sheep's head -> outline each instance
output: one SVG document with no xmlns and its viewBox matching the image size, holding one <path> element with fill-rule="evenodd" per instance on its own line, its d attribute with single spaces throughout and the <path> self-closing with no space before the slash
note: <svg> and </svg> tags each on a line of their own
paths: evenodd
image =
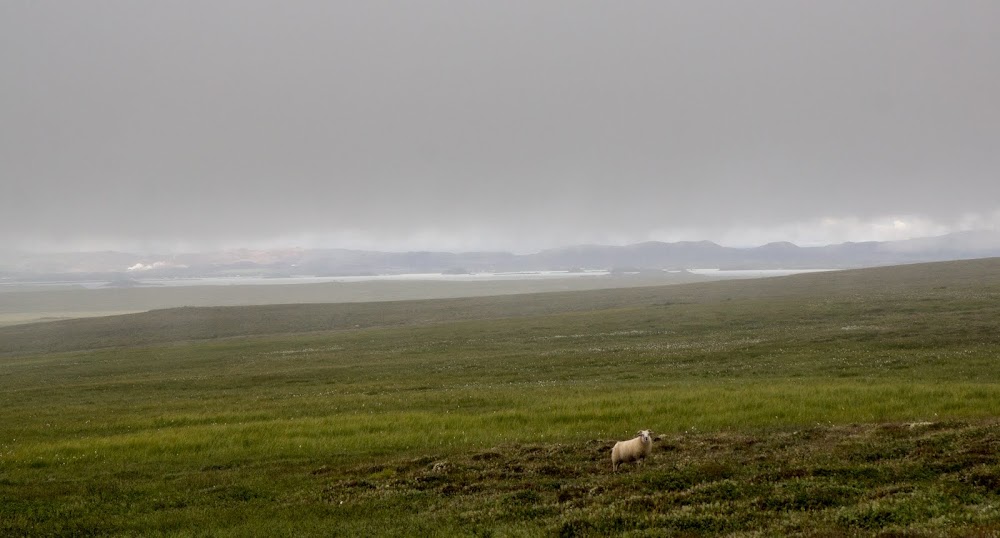
<svg viewBox="0 0 1000 538">
<path fill-rule="evenodd" d="M 637 434 L 641 439 L 643 444 L 652 443 L 652 437 L 651 439 L 652 432 L 649 430 L 640 430 Z"/>
</svg>

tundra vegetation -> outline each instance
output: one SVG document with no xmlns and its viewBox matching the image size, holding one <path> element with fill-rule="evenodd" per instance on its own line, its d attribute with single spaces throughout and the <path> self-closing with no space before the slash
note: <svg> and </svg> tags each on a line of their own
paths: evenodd
<svg viewBox="0 0 1000 538">
<path fill-rule="evenodd" d="M 191 309 L 0 328 L 0 535 L 492 535 L 496 536 L 727 535 L 997 536 L 1000 524 L 1000 260 L 979 260 L 676 286 L 417 302 Z M 611 472 L 607 457 L 616 439 L 626 439 L 640 426 L 662 435 L 645 464 Z"/>
</svg>

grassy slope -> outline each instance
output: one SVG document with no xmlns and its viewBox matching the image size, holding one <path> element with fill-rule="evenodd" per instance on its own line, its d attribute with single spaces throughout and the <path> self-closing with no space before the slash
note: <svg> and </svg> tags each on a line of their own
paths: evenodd
<svg viewBox="0 0 1000 538">
<path fill-rule="evenodd" d="M 589 534 L 663 532 L 796 534 L 885 532 L 963 535 L 1000 532 L 1000 369 L 996 363 L 1000 336 L 1000 261 L 984 260 L 688 286 L 429 302 L 174 310 L 103 320 L 43 324 L 0 335 L 8 355 L 0 360 L 0 534 L 303 534 L 370 533 Z M 609 444 L 642 426 L 664 434 L 649 465 L 612 476 L 607 459 Z M 155 342 L 151 345 L 32 355 L 58 339 L 64 349 Z M 269 332 L 269 336 L 180 342 L 196 329 L 200 338 Z"/>
<path fill-rule="evenodd" d="M 783 278 L 740 280 L 683 285 L 406 301 L 320 304 L 287 304 L 163 309 L 144 313 L 0 327 L 0 353 L 38 353 L 115 346 L 130 346 L 225 337 L 296 333 L 514 317 L 632 308 L 695 304 L 719 306 L 722 302 L 765 300 L 767 305 L 783 301 L 795 304 L 811 301 L 849 303 L 857 306 L 878 301 L 888 308 L 894 302 L 916 298 L 927 301 L 982 295 L 995 298 L 1000 291 L 1000 258 L 797 275 Z"/>
</svg>

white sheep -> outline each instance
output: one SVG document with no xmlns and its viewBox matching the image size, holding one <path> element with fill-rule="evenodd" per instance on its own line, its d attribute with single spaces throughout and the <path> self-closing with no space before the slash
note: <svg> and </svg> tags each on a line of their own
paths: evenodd
<svg viewBox="0 0 1000 538">
<path fill-rule="evenodd" d="M 617 472 L 618 468 L 621 463 L 635 461 L 640 463 L 651 454 L 653 441 L 651 430 L 642 430 L 637 433 L 637 437 L 626 441 L 620 441 L 616 442 L 611 451 L 611 456 L 613 471 Z"/>
</svg>

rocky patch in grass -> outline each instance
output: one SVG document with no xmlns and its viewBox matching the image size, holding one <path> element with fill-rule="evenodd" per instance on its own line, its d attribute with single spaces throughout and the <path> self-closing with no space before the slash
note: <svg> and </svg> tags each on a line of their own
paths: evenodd
<svg viewBox="0 0 1000 538">
<path fill-rule="evenodd" d="M 653 459 L 642 466 L 625 465 L 620 473 L 612 473 L 609 456 L 613 440 L 595 440 L 581 444 L 509 445 L 463 454 L 436 454 L 350 468 L 334 477 L 325 469 L 316 474 L 324 478 L 323 495 L 326 502 L 351 508 L 356 518 L 366 507 L 408 505 L 412 515 L 432 514 L 482 534 L 519 534 L 525 523 L 537 531 L 557 536 L 596 536 L 624 533 L 660 535 L 763 535 L 962 536 L 996 536 L 1000 531 L 1000 422 L 936 423 L 820 426 L 790 431 L 666 435 L 655 445 Z"/>
</svg>

